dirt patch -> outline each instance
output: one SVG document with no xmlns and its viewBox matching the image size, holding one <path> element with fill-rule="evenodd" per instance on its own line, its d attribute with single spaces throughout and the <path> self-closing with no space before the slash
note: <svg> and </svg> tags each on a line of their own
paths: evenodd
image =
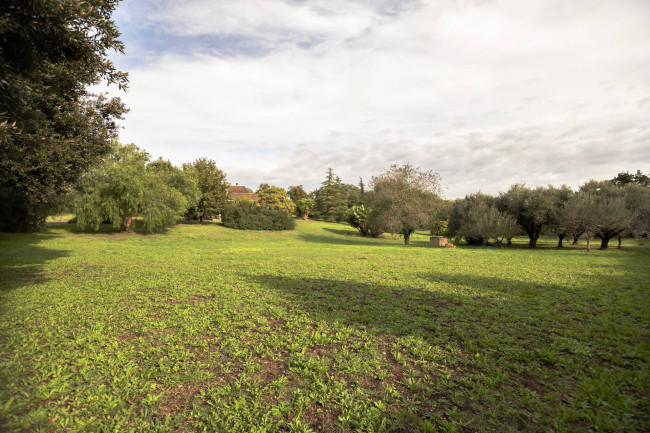
<svg viewBox="0 0 650 433">
<path fill-rule="evenodd" d="M 288 365 L 284 360 L 280 361 L 276 361 L 269 359 L 265 359 L 260 361 L 260 370 L 256 373 L 256 377 L 260 379 L 261 386 L 264 387 L 278 378 L 283 375 L 287 376 L 288 369 Z"/>
<path fill-rule="evenodd" d="M 139 336 L 135 334 L 122 334 L 124 335 L 119 335 L 116 337 L 119 341 L 129 343 L 139 338 Z"/>
<path fill-rule="evenodd" d="M 185 302 L 192 305 L 201 304 L 203 304 L 214 299 L 215 295 L 213 294 L 211 295 L 192 295 L 187 298 Z"/>
<path fill-rule="evenodd" d="M 193 385 L 180 385 L 179 387 L 170 389 L 165 392 L 165 399 L 161 406 L 161 410 L 160 414 L 162 418 L 178 413 L 186 412 L 185 409 L 189 407 L 194 396 L 204 390 L 205 386 Z"/>
<path fill-rule="evenodd" d="M 317 432 L 327 432 L 334 431 L 338 423 L 338 417 L 342 411 L 334 408 L 328 408 L 316 403 L 309 406 L 303 412 L 301 419 L 309 424 L 312 429 Z"/>
</svg>

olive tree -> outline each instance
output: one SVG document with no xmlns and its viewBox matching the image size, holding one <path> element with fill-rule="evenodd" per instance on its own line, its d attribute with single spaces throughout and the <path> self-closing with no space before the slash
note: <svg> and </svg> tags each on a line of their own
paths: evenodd
<svg viewBox="0 0 650 433">
<path fill-rule="evenodd" d="M 633 220 L 630 229 L 630 234 L 637 235 L 647 235 L 650 231 L 650 188 L 648 187 L 637 184 L 629 184 L 624 187 L 624 196 L 626 204 L 626 208 L 633 213 Z M 620 246 L 620 236 L 619 238 L 619 248 Z"/>
<path fill-rule="evenodd" d="M 458 231 L 458 235 L 470 238 L 477 239 L 477 244 L 482 245 L 486 244 L 492 239 L 497 246 L 502 246 L 504 239 L 510 239 L 517 234 L 521 230 L 514 218 L 500 211 L 494 206 L 490 206 L 481 201 L 476 201 L 470 205 L 462 226 Z"/>
<path fill-rule="evenodd" d="M 562 208 L 559 217 L 559 223 L 567 232 L 574 236 L 579 236 L 584 235 L 587 241 L 587 252 L 591 251 L 591 239 L 595 236 L 599 229 L 601 209 L 597 208 L 597 203 L 593 195 L 585 192 L 579 192 L 569 198 Z"/>
<path fill-rule="evenodd" d="M 520 227 L 525 231 L 529 238 L 529 247 L 532 248 L 536 247 L 537 241 L 543 229 L 550 224 L 552 212 L 555 205 L 555 200 L 552 188 L 538 187 L 533 189 L 526 187 L 522 184 L 516 184 L 511 186 L 507 192 L 500 195 L 497 202 L 498 209 L 503 211 L 515 218 Z"/>
<path fill-rule="evenodd" d="M 617 237 L 633 227 L 635 220 L 635 216 L 633 212 L 626 207 L 625 192 L 627 187 L 619 187 L 607 181 L 598 181 L 592 180 L 580 186 L 580 191 L 592 197 L 594 202 L 593 209 L 594 214 L 598 217 L 598 229 L 595 235 L 601 239 L 601 245 L 600 249 L 607 249 L 611 239 Z"/>
<path fill-rule="evenodd" d="M 493 196 L 479 192 L 467 195 L 462 199 L 458 199 L 454 201 L 449 212 L 447 231 L 450 237 L 462 236 L 460 233 L 460 229 L 464 224 L 471 208 L 478 206 L 481 203 L 486 205 L 488 207 L 494 206 L 496 200 Z M 465 236 L 466 241 L 470 244 L 477 245 L 482 245 L 488 240 L 481 237 Z"/>
</svg>

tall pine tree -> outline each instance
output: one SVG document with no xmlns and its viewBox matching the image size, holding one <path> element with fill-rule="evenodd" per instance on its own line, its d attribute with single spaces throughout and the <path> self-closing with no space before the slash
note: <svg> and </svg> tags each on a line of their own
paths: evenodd
<svg viewBox="0 0 650 433">
<path fill-rule="evenodd" d="M 347 198 L 344 191 L 343 185 L 340 178 L 335 175 L 332 168 L 329 167 L 326 178 L 321 188 L 316 191 L 315 196 L 315 207 L 314 212 L 316 216 L 325 220 L 339 222 L 343 220 L 347 208 Z"/>
</svg>

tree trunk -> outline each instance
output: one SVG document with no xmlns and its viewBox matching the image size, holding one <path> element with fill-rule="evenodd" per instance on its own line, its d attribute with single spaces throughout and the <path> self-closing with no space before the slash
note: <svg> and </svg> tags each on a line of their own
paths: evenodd
<svg viewBox="0 0 650 433">
<path fill-rule="evenodd" d="M 558 248 L 563 248 L 563 239 L 567 236 L 563 234 L 562 235 L 558 235 L 559 241 L 557 247 Z"/>
<path fill-rule="evenodd" d="M 618 249 L 621 249 L 622 247 L 622 236 L 619 236 L 618 239 Z"/>
<path fill-rule="evenodd" d="M 308 214 L 304 214 L 302 218 L 304 219 L 302 220 L 306 220 L 304 221 L 308 220 Z"/>
<path fill-rule="evenodd" d="M 132 222 L 133 218 L 133 217 L 135 214 L 135 210 L 133 210 L 127 220 L 121 223 L 120 227 L 120 231 L 128 231 Z"/>
<path fill-rule="evenodd" d="M 587 252 L 590 252 L 591 251 L 590 238 L 591 237 L 587 237 Z"/>
<path fill-rule="evenodd" d="M 199 221 L 201 225 L 203 221 L 203 216 L 201 216 L 203 215 L 199 216 Z"/>
<path fill-rule="evenodd" d="M 410 234 L 405 234 L 403 235 L 404 237 L 404 241 L 405 245 L 409 245 L 410 239 Z"/>
<path fill-rule="evenodd" d="M 573 239 L 573 243 L 571 244 L 575 245 L 578 245 L 579 243 L 579 236 L 574 236 Z"/>
<path fill-rule="evenodd" d="M 611 237 L 605 236 L 601 238 L 601 245 L 599 249 L 602 250 L 607 249 L 608 247 L 609 239 L 610 241 Z"/>
<path fill-rule="evenodd" d="M 510 238 L 507 238 L 507 245 L 510 246 L 512 245 L 512 237 L 508 237 Z"/>
<path fill-rule="evenodd" d="M 539 232 L 530 232 L 528 233 L 529 237 L 529 248 L 536 248 L 537 241 L 539 237 Z"/>
</svg>

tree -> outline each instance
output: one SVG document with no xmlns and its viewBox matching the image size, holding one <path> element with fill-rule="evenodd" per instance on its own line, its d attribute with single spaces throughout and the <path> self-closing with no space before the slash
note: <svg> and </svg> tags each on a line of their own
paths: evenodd
<svg viewBox="0 0 650 433">
<path fill-rule="evenodd" d="M 123 44 L 118 40 L 119 32 L 110 17 L 118 2 L 114 0 L 95 0 L 76 2 L 5 0 L 0 3 L 0 132 L 0 200 L 4 203 L 0 215 L 0 230 L 20 231 L 33 229 L 41 224 L 60 195 L 68 193 L 82 174 L 98 163 L 110 152 L 112 141 L 117 138 L 117 122 L 127 111 L 120 100 L 90 93 L 88 87 L 104 81 L 124 90 L 128 83 L 127 74 L 117 70 L 108 57 L 109 50 L 123 52 Z"/>
<path fill-rule="evenodd" d="M 629 184 L 624 186 L 624 197 L 626 204 L 626 208 L 632 212 L 634 216 L 630 229 L 631 234 L 640 236 L 647 235 L 650 231 L 650 188 L 642 186 L 638 184 Z M 619 248 L 620 246 L 620 237 L 619 239 Z"/>
<path fill-rule="evenodd" d="M 359 192 L 360 204 L 364 205 L 365 203 L 365 185 L 362 178 L 360 176 L 359 179 L 359 185 L 358 183 L 359 188 Z"/>
<path fill-rule="evenodd" d="M 174 224 L 187 207 L 189 202 L 199 196 L 194 179 L 175 167 L 166 165 L 164 161 L 158 160 L 149 168 L 145 166 L 149 158 L 148 154 L 131 144 L 125 146 L 115 145 L 113 153 L 108 157 L 103 165 L 83 176 L 78 185 L 79 197 L 74 205 L 78 228 L 97 230 L 103 221 L 108 220 L 122 231 L 128 231 L 136 214 L 141 216 L 146 230 L 155 231 Z"/>
<path fill-rule="evenodd" d="M 361 196 L 360 187 L 350 184 L 342 184 L 342 188 L 344 196 L 345 196 L 347 209 L 361 204 Z"/>
<path fill-rule="evenodd" d="M 267 183 L 261 183 L 258 188 L 256 192 L 256 193 L 260 193 L 263 190 L 271 187 L 272 186 Z"/>
<path fill-rule="evenodd" d="M 455 201 L 453 200 L 441 200 L 437 203 L 435 211 L 431 216 L 428 227 L 432 236 L 445 236 L 448 234 L 449 218 L 451 211 Z"/>
<path fill-rule="evenodd" d="M 559 189 L 552 186 L 548 186 L 548 193 L 552 196 L 553 204 L 549 217 L 547 228 L 551 232 L 558 236 L 558 248 L 563 248 L 563 240 L 570 234 L 561 223 L 561 216 L 560 214 L 561 210 L 573 193 L 569 186 L 563 184 Z"/>
<path fill-rule="evenodd" d="M 579 192 L 570 197 L 563 206 L 561 211 L 559 224 L 569 233 L 575 237 L 576 233 L 580 233 L 576 236 L 584 235 L 587 240 L 587 252 L 591 251 L 591 246 L 590 242 L 597 232 L 599 227 L 600 216 L 597 208 L 595 199 L 591 193 Z"/>
<path fill-rule="evenodd" d="M 228 203 L 229 195 L 229 185 L 226 179 L 226 174 L 217 168 L 215 161 L 205 158 L 201 158 L 190 164 L 184 164 L 182 169 L 196 172 L 198 187 L 201 193 L 196 205 L 189 208 L 187 214 L 191 219 L 199 219 L 201 224 L 204 218 L 212 218 L 221 213 Z"/>
<path fill-rule="evenodd" d="M 470 206 L 466 216 L 458 234 L 467 238 L 473 238 L 478 240 L 478 245 L 486 245 L 490 239 L 493 239 L 496 245 L 501 247 L 503 240 L 511 238 L 521 230 L 517 224 L 515 219 L 511 216 L 499 211 L 495 206 L 489 206 L 483 201 L 474 201 Z"/>
<path fill-rule="evenodd" d="M 475 207 L 479 203 L 483 203 L 489 207 L 494 205 L 496 200 L 493 196 L 479 192 L 467 195 L 466 195 L 464 199 L 458 199 L 454 201 L 449 213 L 447 229 L 449 236 L 453 237 L 457 236 L 461 236 L 459 232 L 464 223 L 471 208 Z M 474 245 L 483 245 L 487 240 L 480 237 L 465 236 L 467 243 Z"/>
<path fill-rule="evenodd" d="M 274 210 L 281 210 L 289 215 L 293 213 L 295 206 L 293 202 L 287 197 L 287 192 L 283 188 L 272 186 L 267 188 L 259 190 L 258 193 L 260 198 L 258 202 L 260 206 Z"/>
<path fill-rule="evenodd" d="M 160 158 L 148 163 L 146 167 L 148 184 L 145 190 L 141 212 L 145 229 L 152 231 L 165 226 L 173 225 L 177 221 L 180 209 L 182 214 L 187 213 L 187 209 L 196 207 L 201 196 L 198 184 L 198 178 L 194 170 L 183 170 Z"/>
<path fill-rule="evenodd" d="M 521 184 L 515 184 L 504 194 L 500 195 L 497 201 L 497 205 L 500 211 L 504 211 L 514 217 L 522 228 L 529 236 L 529 247 L 534 249 L 543 228 L 549 224 L 551 220 L 551 214 L 555 203 L 552 188 L 538 187 L 534 189 L 528 188 Z"/>
<path fill-rule="evenodd" d="M 315 204 L 314 213 L 320 218 L 331 221 L 342 221 L 347 208 L 347 198 L 344 192 L 340 178 L 334 174 L 333 170 L 329 168 L 327 173 L 327 177 L 323 183 L 321 188 L 314 192 L 315 198 Z"/>
<path fill-rule="evenodd" d="M 615 185 L 620 186 L 633 183 L 637 184 L 643 187 L 650 187 L 650 176 L 644 174 L 639 170 L 637 170 L 636 174 L 631 174 L 628 172 L 621 172 L 614 178 L 610 181 Z"/>
<path fill-rule="evenodd" d="M 312 211 L 316 202 L 310 198 L 304 198 L 299 200 L 295 203 L 296 207 L 296 211 L 303 220 L 307 220 L 309 215 Z"/>
<path fill-rule="evenodd" d="M 626 207 L 625 194 L 626 188 L 617 186 L 610 182 L 591 180 L 580 187 L 580 191 L 590 195 L 594 199 L 593 212 L 598 218 L 597 232 L 594 234 L 601 239 L 601 245 L 600 249 L 607 249 L 610 240 L 617 237 L 633 226 L 635 218 L 635 214 Z"/>
<path fill-rule="evenodd" d="M 290 186 L 287 191 L 289 197 L 293 202 L 297 204 L 298 201 L 300 200 L 309 198 L 309 196 L 305 190 L 304 190 L 302 185 L 298 185 L 296 186 Z"/>
<path fill-rule="evenodd" d="M 368 217 L 368 226 L 372 231 L 398 233 L 403 236 L 405 244 L 409 244 L 410 237 L 415 230 L 426 226 L 439 198 L 440 190 L 440 176 L 432 171 L 423 171 L 408 164 L 401 166 L 394 164 L 381 174 L 377 176 L 373 176 L 371 181 L 372 193 L 369 203 L 371 210 Z"/>
</svg>

